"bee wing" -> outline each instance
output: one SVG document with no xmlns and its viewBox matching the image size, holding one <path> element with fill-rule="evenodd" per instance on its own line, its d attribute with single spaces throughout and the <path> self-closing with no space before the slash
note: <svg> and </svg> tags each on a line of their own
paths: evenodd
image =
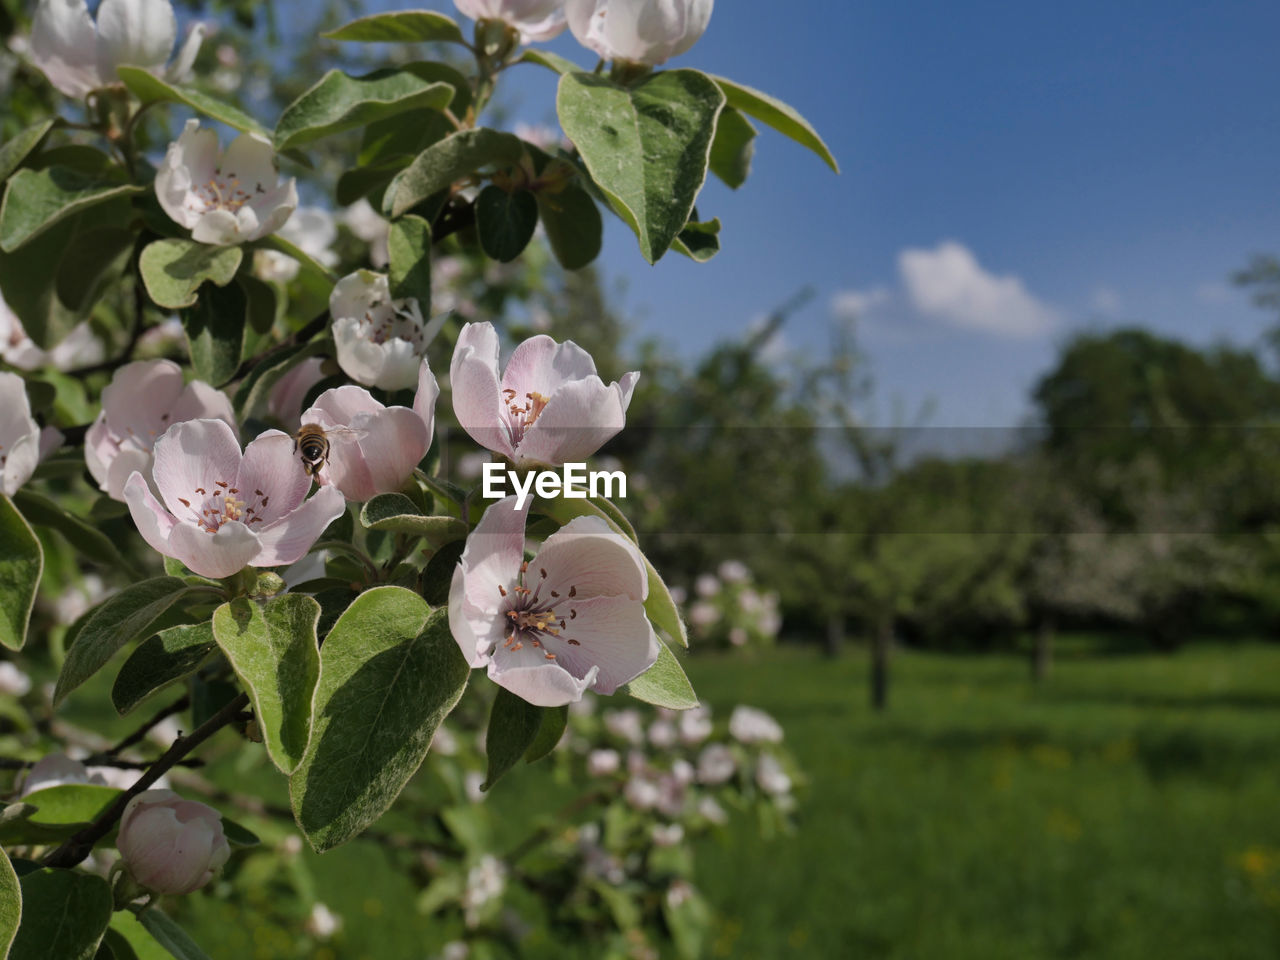
<svg viewBox="0 0 1280 960">
<path fill-rule="evenodd" d="M 362 439 L 368 435 L 369 431 L 365 429 L 354 428 L 342 426 L 335 426 L 337 427 L 325 428 L 325 435 L 331 440 L 353 442 Z"/>
</svg>

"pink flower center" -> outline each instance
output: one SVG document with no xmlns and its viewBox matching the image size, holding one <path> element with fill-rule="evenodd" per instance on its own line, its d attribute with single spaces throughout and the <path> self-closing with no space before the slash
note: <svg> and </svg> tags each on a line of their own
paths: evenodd
<svg viewBox="0 0 1280 960">
<path fill-rule="evenodd" d="M 257 488 L 250 494 L 246 494 L 226 481 L 216 480 L 208 488 L 201 486 L 194 489 L 192 499 L 176 498 L 190 511 L 196 524 L 207 533 L 214 534 L 227 522 L 236 521 L 248 526 L 265 521 L 260 512 L 268 506 L 270 496 Z"/>
<path fill-rule="evenodd" d="M 521 567 L 517 585 L 509 592 L 499 584 L 498 589 L 505 601 L 503 613 L 510 623 L 511 631 L 503 645 L 504 649 L 521 650 L 526 643 L 537 649 L 543 649 L 546 660 L 555 661 L 556 655 L 546 650 L 544 644 L 548 637 L 554 637 L 572 646 L 580 646 L 580 640 L 562 636 L 578 613 L 568 602 L 577 595 L 576 586 L 570 585 L 565 596 L 548 586 L 546 568 L 540 568 L 538 581 L 532 590 L 525 585 L 529 565 L 526 561 Z M 548 596 L 542 595 L 545 586 Z"/>
<path fill-rule="evenodd" d="M 525 394 L 523 403 L 519 402 L 516 391 L 507 387 L 503 392 L 508 418 L 508 427 L 513 445 L 519 443 L 528 429 L 540 416 L 549 402 L 549 397 L 537 392 L 530 392 Z"/>
<path fill-rule="evenodd" d="M 188 201 L 189 209 L 203 214 L 218 209 L 236 212 L 251 200 L 252 195 L 236 176 L 233 171 L 223 175 L 220 169 L 206 184 L 192 188 Z M 261 182 L 254 184 L 253 192 L 257 194 L 263 194 L 267 191 Z"/>
</svg>

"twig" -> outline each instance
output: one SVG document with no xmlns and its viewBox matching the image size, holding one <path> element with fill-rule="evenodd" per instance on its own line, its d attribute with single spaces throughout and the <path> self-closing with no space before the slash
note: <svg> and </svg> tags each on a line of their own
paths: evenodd
<svg viewBox="0 0 1280 960">
<path fill-rule="evenodd" d="M 206 740 L 224 726 L 236 719 L 249 702 L 248 694 L 241 693 L 189 735 L 179 738 L 150 768 L 134 785 L 124 792 L 96 819 L 44 858 L 43 865 L 50 867 L 69 868 L 81 863 L 91 852 L 95 843 L 108 834 L 123 813 L 129 801 L 149 788 L 167 771 L 173 767 L 191 750 Z"/>
<path fill-rule="evenodd" d="M 153 729 L 167 718 L 184 710 L 190 705 L 190 696 L 185 694 L 168 706 L 161 709 L 140 727 L 113 747 L 105 751 L 93 755 L 83 762 L 87 765 L 108 765 L 106 761 L 112 760 L 129 747 L 139 742 Z"/>
</svg>

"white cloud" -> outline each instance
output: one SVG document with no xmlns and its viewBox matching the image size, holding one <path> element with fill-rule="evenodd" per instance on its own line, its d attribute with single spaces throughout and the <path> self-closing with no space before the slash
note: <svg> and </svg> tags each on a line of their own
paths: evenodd
<svg viewBox="0 0 1280 960">
<path fill-rule="evenodd" d="M 891 293 L 884 287 L 876 287 L 864 291 L 853 289 L 838 291 L 832 299 L 831 306 L 832 314 L 837 318 L 843 320 L 863 319 L 868 314 L 877 308 L 886 305 L 891 299 Z"/>
<path fill-rule="evenodd" d="M 1038 336 L 1050 331 L 1058 322 L 1057 311 L 1035 299 L 1017 276 L 998 276 L 985 271 L 968 247 L 949 240 L 932 249 L 905 249 L 899 255 L 899 270 L 908 298 L 919 312 L 956 327 L 1006 337 L 1021 338 Z"/>
</svg>

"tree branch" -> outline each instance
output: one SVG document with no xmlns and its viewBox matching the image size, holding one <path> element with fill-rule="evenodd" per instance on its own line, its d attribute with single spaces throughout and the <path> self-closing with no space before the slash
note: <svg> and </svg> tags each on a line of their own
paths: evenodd
<svg viewBox="0 0 1280 960">
<path fill-rule="evenodd" d="M 241 693 L 189 735 L 179 738 L 130 789 L 124 792 L 94 821 L 44 858 L 43 865 L 48 867 L 69 868 L 81 863 L 91 852 L 95 843 L 108 834 L 123 813 L 130 800 L 147 790 L 160 776 L 173 767 L 191 750 L 206 740 L 224 726 L 236 719 L 249 702 L 248 694 Z"/>
</svg>

